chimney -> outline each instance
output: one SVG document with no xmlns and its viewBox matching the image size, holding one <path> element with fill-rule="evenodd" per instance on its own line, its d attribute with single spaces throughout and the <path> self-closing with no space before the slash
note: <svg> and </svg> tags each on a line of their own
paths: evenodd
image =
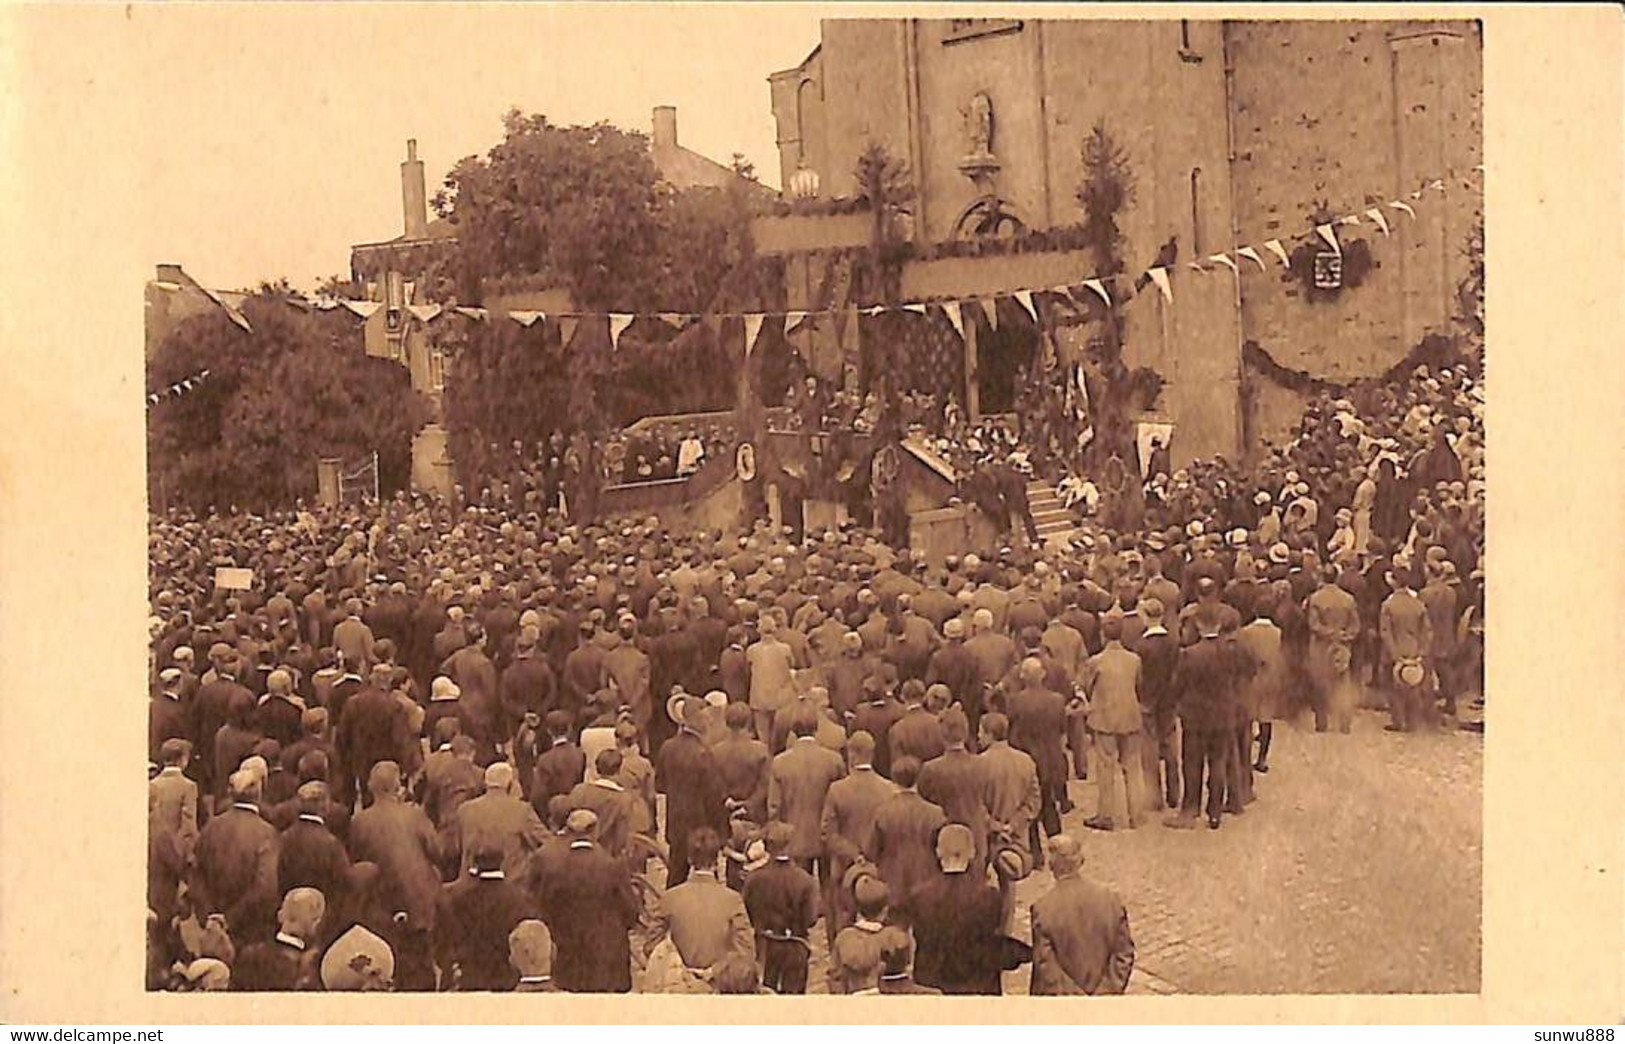
<svg viewBox="0 0 1625 1044">
<path fill-rule="evenodd" d="M 427 237 L 427 202 L 425 182 L 424 165 L 417 157 L 417 144 L 415 139 L 408 139 L 407 144 L 407 158 L 401 165 L 401 180 L 402 184 L 405 236 L 410 239 L 420 239 Z"/>
<path fill-rule="evenodd" d="M 653 110 L 652 141 L 654 149 L 671 149 L 677 146 L 677 114 L 675 106 L 656 106 Z"/>
</svg>

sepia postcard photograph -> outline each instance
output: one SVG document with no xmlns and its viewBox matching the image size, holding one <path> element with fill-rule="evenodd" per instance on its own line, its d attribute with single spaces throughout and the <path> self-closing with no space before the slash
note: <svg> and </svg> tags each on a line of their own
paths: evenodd
<svg viewBox="0 0 1625 1044">
<path fill-rule="evenodd" d="M 283 994 L 254 1010 L 293 1020 L 322 993 L 819 996 L 821 1020 L 872 997 L 983 998 L 989 1019 L 1013 998 L 1472 997 L 1487 992 L 1486 830 L 1534 817 L 1588 817 L 1585 801 L 1530 793 L 1565 749 L 1537 716 L 1585 714 L 1557 685 L 1495 684 L 1489 661 L 1564 658 L 1568 624 L 1513 621 L 1494 576 L 1562 531 L 1489 545 L 1491 505 L 1534 492 L 1497 459 L 1507 368 L 1556 349 L 1501 331 L 1542 318 L 1486 306 L 1487 243 L 1502 249 L 1501 210 L 1487 207 L 1486 54 L 1518 34 L 1472 8 L 863 7 L 832 5 L 138 5 L 100 9 L 85 47 L 139 34 L 141 120 L 115 134 L 146 157 L 125 192 L 145 229 L 119 311 L 141 310 L 131 338 L 101 346 L 120 369 L 119 554 L 131 612 L 76 624 L 64 668 L 118 646 L 92 699 L 124 723 L 92 752 L 94 796 L 113 795 L 128 840 L 103 852 L 146 898 L 109 898 L 98 931 L 131 956 L 104 974 L 179 1022 L 220 1017 L 199 992 Z M 1610 947 L 1620 932 L 1618 793 L 1583 864 Z M 1555 563 L 1546 575 L 1616 620 L 1620 576 L 1609 547 L 1591 545 L 1588 582 Z M 1523 745 L 1488 795 L 1486 744 L 1514 731 Z M 1038 1007 L 1022 1020 L 1091 1021 L 1087 1007 Z M 1591 720 L 1616 758 L 1619 750 L 1616 706 Z M 1599 267 L 1618 289 L 1618 225 Z M 1586 982 L 1621 979 L 1616 949 Z M 1560 527 L 1563 507 L 1523 503 Z M 93 598 L 89 576 L 56 597 Z"/>
</svg>

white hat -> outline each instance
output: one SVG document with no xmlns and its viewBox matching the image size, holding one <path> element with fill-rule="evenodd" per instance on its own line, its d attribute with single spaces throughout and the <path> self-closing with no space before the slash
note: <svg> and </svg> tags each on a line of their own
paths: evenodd
<svg viewBox="0 0 1625 1044">
<path fill-rule="evenodd" d="M 431 700 L 446 700 L 458 698 L 460 694 L 460 689 L 451 678 L 442 675 L 435 678 L 431 686 Z"/>
</svg>

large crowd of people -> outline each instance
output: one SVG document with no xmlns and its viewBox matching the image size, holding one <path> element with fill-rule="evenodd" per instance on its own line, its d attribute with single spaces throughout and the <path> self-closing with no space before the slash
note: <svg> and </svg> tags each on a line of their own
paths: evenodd
<svg viewBox="0 0 1625 1044">
<path fill-rule="evenodd" d="M 1007 971 L 1029 964 L 1032 993 L 1121 993 L 1133 972 L 1133 939 L 1121 897 L 1085 872 L 1086 833 L 1062 828 L 1082 777 L 1098 796 L 1084 829 L 1218 828 L 1262 795 L 1276 722 L 1304 716 L 1320 731 L 1347 731 L 1360 703 L 1383 706 L 1395 733 L 1450 725 L 1482 701 L 1484 488 L 1481 388 L 1459 368 L 1316 402 L 1290 441 L 1252 469 L 1221 459 L 1150 470 L 1138 519 L 1089 517 L 1068 546 L 1042 545 L 1015 521 L 1007 543 L 934 562 L 853 525 L 799 539 L 761 523 L 745 535 L 671 531 L 654 518 L 584 521 L 545 488 L 490 490 L 457 505 L 405 494 L 383 502 L 252 515 L 162 515 L 151 519 L 148 968 L 150 989 L 807 992 L 815 932 L 830 993 L 999 993 Z M 1013 924 L 1016 882 L 1049 868 L 1026 925 Z"/>
</svg>

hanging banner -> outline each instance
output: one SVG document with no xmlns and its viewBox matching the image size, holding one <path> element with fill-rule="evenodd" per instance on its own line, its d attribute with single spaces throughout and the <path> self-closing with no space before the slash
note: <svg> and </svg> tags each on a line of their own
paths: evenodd
<svg viewBox="0 0 1625 1044">
<path fill-rule="evenodd" d="M 1272 239 L 1267 241 L 1262 245 L 1275 256 L 1276 256 L 1284 267 L 1290 268 L 1290 260 L 1280 240 L 1276 239 Z"/>
<path fill-rule="evenodd" d="M 765 318 L 764 314 L 758 313 L 744 315 L 744 353 L 748 357 L 753 351 Z"/>
<path fill-rule="evenodd" d="M 1401 211 L 1405 213 L 1414 220 L 1416 216 L 1414 209 L 1407 203 L 1398 200 L 1394 200 L 1389 205 L 1390 207 Z"/>
<path fill-rule="evenodd" d="M 1112 300 L 1103 282 L 1099 279 L 1090 279 L 1084 281 L 1083 285 L 1098 295 L 1107 308 L 1112 307 Z"/>
<path fill-rule="evenodd" d="M 508 312 L 509 317 L 524 327 L 528 328 L 538 321 L 545 319 L 545 313 L 540 311 L 521 310 Z"/>
<path fill-rule="evenodd" d="M 1255 249 L 1250 246 L 1237 249 L 1237 255 L 1250 260 L 1257 264 L 1261 271 L 1267 270 L 1267 266 Z"/>
<path fill-rule="evenodd" d="M 1227 254 L 1219 253 L 1208 256 L 1207 260 L 1214 263 L 1223 265 L 1229 268 L 1234 275 L 1239 275 L 1239 270 L 1233 260 Z"/>
<path fill-rule="evenodd" d="M 1332 225 L 1328 223 L 1315 226 L 1315 230 L 1330 247 L 1336 253 L 1340 256 L 1341 252 L 1340 246 L 1335 236 Z"/>
<path fill-rule="evenodd" d="M 635 317 L 631 314 L 619 313 L 610 313 L 609 318 L 609 334 L 613 349 L 618 349 L 619 340 L 621 335 L 631 324 Z"/>
<path fill-rule="evenodd" d="M 1148 269 L 1146 273 L 1161 293 L 1167 302 L 1171 303 L 1172 299 L 1171 286 L 1166 268 L 1159 266 Z"/>
<path fill-rule="evenodd" d="M 1390 235 L 1390 230 L 1385 217 L 1379 209 L 1375 208 L 1370 208 L 1364 212 L 1377 226 L 1384 236 Z"/>
</svg>

